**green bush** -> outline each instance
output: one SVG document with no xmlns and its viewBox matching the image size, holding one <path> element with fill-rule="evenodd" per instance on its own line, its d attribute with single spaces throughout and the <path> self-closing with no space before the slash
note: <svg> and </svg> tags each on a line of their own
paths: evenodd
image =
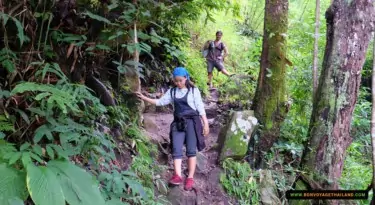
<svg viewBox="0 0 375 205">
<path fill-rule="evenodd" d="M 255 176 L 254 176 L 249 164 L 246 162 L 237 162 L 229 158 L 224 161 L 223 164 L 224 173 L 222 173 L 220 177 L 220 181 L 227 193 L 237 198 L 240 204 L 259 204 L 259 192 L 256 181 Z"/>
</svg>

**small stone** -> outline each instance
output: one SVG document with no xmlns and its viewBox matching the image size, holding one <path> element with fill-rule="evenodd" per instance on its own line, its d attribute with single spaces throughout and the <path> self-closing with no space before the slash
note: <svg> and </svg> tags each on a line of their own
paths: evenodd
<svg viewBox="0 0 375 205">
<path fill-rule="evenodd" d="M 197 161 L 197 171 L 202 172 L 206 170 L 207 169 L 206 167 L 208 159 L 207 158 L 203 153 L 199 152 L 198 152 L 196 156 L 197 158 L 196 157 Z"/>
<path fill-rule="evenodd" d="M 168 185 L 163 181 L 159 179 L 157 180 L 156 181 L 156 185 L 158 189 L 158 191 L 164 195 L 166 195 L 168 193 L 168 189 L 167 187 Z"/>
</svg>

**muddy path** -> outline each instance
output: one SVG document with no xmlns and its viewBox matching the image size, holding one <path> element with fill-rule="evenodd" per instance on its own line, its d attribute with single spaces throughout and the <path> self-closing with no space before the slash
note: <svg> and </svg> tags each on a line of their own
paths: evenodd
<svg viewBox="0 0 375 205">
<path fill-rule="evenodd" d="M 220 183 L 220 175 L 222 171 L 217 161 L 219 153 L 217 142 L 220 130 L 225 120 L 225 117 L 217 103 L 218 99 L 218 90 L 211 90 L 209 95 L 204 101 L 207 115 L 210 126 L 210 133 L 206 140 L 206 148 L 197 154 L 197 166 L 194 179 L 195 181 L 195 190 L 188 192 L 183 190 L 183 185 L 176 187 L 170 187 L 168 193 L 168 200 L 173 204 L 193 205 L 197 204 L 202 205 L 223 205 L 236 204 L 235 200 L 228 196 L 223 189 Z M 173 119 L 172 113 L 170 109 L 157 110 L 155 110 L 144 112 L 144 126 L 147 134 L 154 142 L 158 143 L 161 151 L 158 161 L 159 163 L 168 167 L 167 171 L 163 173 L 161 177 L 167 182 L 173 173 L 173 161 L 168 149 L 169 135 L 169 126 Z M 187 157 L 184 156 L 182 164 L 183 178 L 187 177 L 188 170 L 187 167 Z"/>
</svg>

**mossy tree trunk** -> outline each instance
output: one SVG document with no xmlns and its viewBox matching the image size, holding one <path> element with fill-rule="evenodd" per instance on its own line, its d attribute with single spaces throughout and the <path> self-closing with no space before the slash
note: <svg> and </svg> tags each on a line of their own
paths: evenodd
<svg viewBox="0 0 375 205">
<path fill-rule="evenodd" d="M 312 174 L 308 177 L 320 187 L 315 187 L 310 184 L 312 188 L 333 189 L 338 189 L 338 180 L 341 176 L 346 149 L 352 141 L 350 134 L 350 130 L 353 110 L 355 106 L 358 94 L 360 84 L 362 67 L 366 57 L 366 53 L 373 28 L 374 8 L 372 0 L 334 0 L 332 4 L 328 9 L 326 13 L 327 30 L 326 39 L 326 45 L 322 68 L 316 95 L 314 96 L 313 108 L 309 131 L 309 140 L 305 147 L 304 153 L 301 164 L 304 169 Z M 325 203 L 332 204 L 338 204 L 334 201 Z"/>
<path fill-rule="evenodd" d="M 255 166 L 258 167 L 263 160 L 261 153 L 268 152 L 279 136 L 281 123 L 284 121 L 288 108 L 287 102 L 286 77 L 286 64 L 290 62 L 286 58 L 286 36 L 288 25 L 288 0 L 266 0 L 264 20 L 264 31 L 260 70 L 256 92 L 252 109 L 254 110 L 255 116 L 259 121 L 262 126 L 259 130 L 259 140 L 255 146 L 260 150 L 252 151 L 250 154 L 255 162 Z"/>
<path fill-rule="evenodd" d="M 372 104 L 371 123 L 371 135 L 372 153 L 372 168 L 373 172 L 372 181 L 372 186 L 373 192 L 375 189 L 375 38 L 374 36 L 373 43 L 373 56 L 372 75 L 372 81 L 371 85 L 372 97 Z M 374 193 L 371 202 L 372 205 L 374 201 L 375 203 L 375 195 Z"/>
<path fill-rule="evenodd" d="M 140 92 L 141 90 L 141 84 L 139 72 L 139 51 L 137 47 L 132 54 L 134 66 L 125 73 L 125 83 L 128 88 L 130 92 Z M 127 103 L 127 107 L 130 107 L 129 111 L 131 112 L 131 115 L 137 118 L 137 123 L 140 125 L 142 121 L 142 113 L 144 106 L 144 105 L 143 101 L 139 99 L 136 95 L 132 94 L 134 95 L 128 95 Z M 137 29 L 137 14 L 136 13 L 135 18 L 133 24 L 133 39 L 131 39 L 131 43 L 135 45 L 139 44 L 138 40 Z M 133 4 L 137 6 L 137 0 L 133 0 Z"/>
</svg>

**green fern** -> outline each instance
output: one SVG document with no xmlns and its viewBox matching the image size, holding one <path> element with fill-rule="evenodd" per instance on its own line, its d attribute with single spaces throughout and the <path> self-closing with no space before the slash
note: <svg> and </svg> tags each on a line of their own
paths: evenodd
<svg viewBox="0 0 375 205">
<path fill-rule="evenodd" d="M 10 123 L 8 119 L 7 119 L 5 115 L 0 115 L 0 131 L 14 131 L 14 127 L 13 124 Z"/>
<path fill-rule="evenodd" d="M 4 27 L 6 25 L 8 20 L 11 19 L 15 24 L 17 28 L 18 33 L 17 34 L 18 37 L 20 42 L 21 47 L 25 41 L 29 40 L 25 34 L 24 33 L 24 29 L 22 23 L 17 19 L 2 12 L 0 12 L 0 19 L 3 19 L 3 23 Z"/>
<path fill-rule="evenodd" d="M 42 70 L 38 70 L 35 74 L 35 77 L 41 76 L 41 79 L 44 79 L 47 73 L 48 72 L 56 74 L 61 80 L 66 81 L 67 81 L 67 77 L 65 75 L 62 71 L 60 67 L 57 63 L 51 63 L 53 64 L 48 63 L 38 62 L 34 62 L 34 64 L 44 65 Z"/>
<path fill-rule="evenodd" d="M 39 101 L 45 98 L 48 98 L 47 102 L 47 106 L 48 110 L 52 110 L 53 107 L 57 107 L 60 108 L 63 113 L 66 114 L 68 113 L 68 109 L 73 110 L 71 111 L 79 112 L 79 109 L 76 103 L 76 99 L 69 93 L 61 90 L 52 85 L 43 84 L 39 84 L 32 82 L 23 82 L 25 83 L 18 84 L 11 92 L 11 96 L 12 96 L 19 93 L 30 92 L 40 92 L 34 99 L 38 101 Z"/>
<path fill-rule="evenodd" d="M 4 48 L 0 50 L 0 62 L 2 66 L 8 70 L 8 72 L 12 72 L 16 70 L 15 64 L 14 62 L 17 58 L 16 54 L 12 51 L 6 48 Z"/>
</svg>

